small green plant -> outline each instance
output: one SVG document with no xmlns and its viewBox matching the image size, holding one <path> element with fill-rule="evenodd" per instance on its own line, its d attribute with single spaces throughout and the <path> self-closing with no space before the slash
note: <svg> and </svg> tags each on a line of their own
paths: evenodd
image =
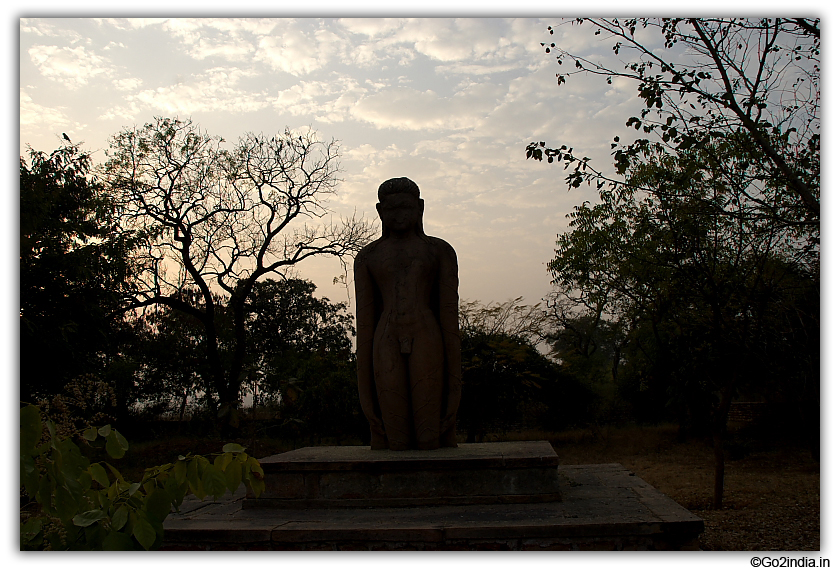
<svg viewBox="0 0 840 570">
<path fill-rule="evenodd" d="M 212 460 L 200 455 L 180 455 L 175 462 L 146 469 L 140 482 L 129 482 L 108 462 L 91 462 L 71 438 L 58 436 L 53 420 L 42 421 L 40 409 L 32 404 L 20 409 L 21 439 L 20 479 L 23 493 L 38 504 L 39 512 L 27 518 L 21 517 L 20 542 L 21 550 L 149 550 L 159 548 L 163 538 L 163 522 L 173 509 L 178 509 L 188 492 L 201 499 L 210 496 L 218 499 L 228 490 L 235 492 L 243 482 L 258 497 L 265 488 L 264 474 L 259 462 L 246 454 L 242 446 L 229 442 Z M 103 448 L 110 458 L 122 458 L 129 446 L 124 437 L 109 425 L 100 428 L 90 427 L 79 435 L 90 446 Z"/>
</svg>

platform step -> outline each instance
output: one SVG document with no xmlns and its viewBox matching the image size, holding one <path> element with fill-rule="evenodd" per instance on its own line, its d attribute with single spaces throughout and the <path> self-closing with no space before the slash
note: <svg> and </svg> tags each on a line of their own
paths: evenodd
<svg viewBox="0 0 840 570">
<path fill-rule="evenodd" d="M 467 444 L 429 451 L 404 451 L 374 450 L 361 446 L 309 447 L 260 459 L 265 474 L 266 488 L 259 498 L 247 495 L 242 508 L 346 508 L 494 504 L 514 504 L 561 501 L 561 481 L 557 471 L 559 460 L 551 445 L 545 441 Z"/>
</svg>

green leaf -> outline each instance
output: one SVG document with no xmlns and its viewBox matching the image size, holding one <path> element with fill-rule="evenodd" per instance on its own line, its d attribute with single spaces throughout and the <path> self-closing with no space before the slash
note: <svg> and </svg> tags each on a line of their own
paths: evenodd
<svg viewBox="0 0 840 570">
<path fill-rule="evenodd" d="M 21 482 L 24 486 L 27 494 L 30 498 L 34 498 L 38 488 L 40 476 L 35 460 L 31 455 L 22 455 L 21 458 L 21 475 L 20 473 Z"/>
<path fill-rule="evenodd" d="M 224 472 L 213 465 L 208 465 L 205 469 L 202 475 L 202 482 L 204 489 L 207 493 L 215 498 L 222 496 L 225 492 L 227 487 L 227 483 Z"/>
<path fill-rule="evenodd" d="M 112 517 L 111 522 L 111 528 L 114 530 L 119 530 L 123 528 L 128 520 L 129 516 L 129 512 L 126 505 L 121 505 L 116 511 Z"/>
<path fill-rule="evenodd" d="M 117 432 L 113 431 L 110 431 L 106 437 L 106 451 L 111 457 L 117 459 L 122 458 L 125 454 L 126 448 L 121 445 L 117 436 Z"/>
<path fill-rule="evenodd" d="M 265 489 L 264 472 L 257 459 L 250 457 L 246 463 L 245 479 L 247 483 L 251 488 L 257 498 Z"/>
<path fill-rule="evenodd" d="M 130 535 L 122 532 L 110 532 L 103 541 L 103 550 L 108 551 L 132 551 L 137 549 Z"/>
<path fill-rule="evenodd" d="M 98 428 L 98 432 L 100 436 L 107 437 L 111 432 L 111 428 L 110 424 Z"/>
<path fill-rule="evenodd" d="M 215 467 L 221 471 L 224 471 L 229 463 L 230 463 L 233 457 L 231 453 L 223 453 L 225 454 L 218 455 L 215 459 L 213 463 Z"/>
<path fill-rule="evenodd" d="M 20 410 L 20 424 L 21 432 L 20 437 L 21 453 L 32 453 L 41 436 L 43 427 L 40 416 L 40 411 L 38 407 L 33 405 L 28 405 Z"/>
<path fill-rule="evenodd" d="M 105 463 L 105 464 L 109 469 L 115 477 L 117 481 L 122 481 L 123 479 L 122 475 L 121 474 L 115 467 L 110 464 L 106 462 Z"/>
<path fill-rule="evenodd" d="M 248 460 L 247 464 L 250 471 L 255 474 L 258 479 L 264 479 L 264 473 L 263 469 L 256 458 L 251 457 Z"/>
<path fill-rule="evenodd" d="M 234 443 L 228 443 L 223 446 L 222 451 L 226 453 L 241 453 L 245 451 L 244 447 L 238 444 Z"/>
<path fill-rule="evenodd" d="M 70 521 L 78 511 L 78 506 L 69 490 L 64 485 L 60 485 L 55 488 L 54 502 L 57 514 L 62 521 Z"/>
<path fill-rule="evenodd" d="M 106 472 L 103 466 L 99 463 L 95 463 L 90 465 L 89 472 L 94 481 L 98 482 L 102 487 L 106 488 L 110 486 L 110 482 Z"/>
<path fill-rule="evenodd" d="M 97 429 L 94 427 L 88 427 L 83 433 L 83 438 L 88 441 L 94 441 L 97 437 Z"/>
<path fill-rule="evenodd" d="M 55 486 L 55 481 L 53 477 L 47 476 L 42 476 L 40 480 L 35 496 L 36 501 L 41 504 L 42 507 L 47 514 L 54 514 L 55 512 L 52 500 L 51 500 Z"/>
<path fill-rule="evenodd" d="M 150 523 L 142 517 L 138 517 L 133 530 L 133 535 L 138 541 L 144 549 L 149 550 L 154 543 L 156 538 L 156 534 L 154 529 Z"/>
<path fill-rule="evenodd" d="M 176 481 L 179 485 L 183 484 L 186 480 L 187 474 L 187 462 L 179 459 L 175 464 L 173 470 L 174 476 Z"/>
<path fill-rule="evenodd" d="M 39 518 L 32 518 L 20 526 L 20 535 L 21 547 L 28 546 L 38 546 L 42 541 L 41 531 L 42 529 L 42 520 Z"/>
<path fill-rule="evenodd" d="M 128 489 L 128 493 L 129 497 L 133 496 L 136 492 L 141 486 L 141 483 L 137 482 L 129 485 Z"/>
<path fill-rule="evenodd" d="M 113 432 L 116 436 L 117 441 L 120 447 L 126 452 L 129 448 L 129 444 L 125 437 L 121 433 L 114 429 Z"/>
<path fill-rule="evenodd" d="M 171 510 L 171 498 L 165 490 L 161 489 L 154 489 L 146 498 L 145 505 L 145 509 L 150 517 L 159 521 L 163 522 L 169 514 Z"/>
<path fill-rule="evenodd" d="M 185 481 L 178 483 L 174 477 L 168 477 L 164 483 L 164 488 L 171 499 L 172 506 L 177 510 L 180 506 L 186 493 L 188 490 L 188 485 Z"/>
<path fill-rule="evenodd" d="M 201 485 L 201 480 L 198 474 L 198 463 L 197 458 L 193 458 L 188 462 L 186 470 L 186 479 L 188 483 L 190 491 L 201 500 L 206 496 Z"/>
<path fill-rule="evenodd" d="M 77 515 L 72 518 L 74 525 L 81 527 L 87 527 L 94 523 L 107 518 L 107 514 L 99 509 L 95 509 Z"/>
<path fill-rule="evenodd" d="M 243 470 L 242 464 L 236 461 L 231 461 L 224 471 L 227 489 L 228 489 L 233 493 L 237 490 L 242 482 Z"/>
</svg>

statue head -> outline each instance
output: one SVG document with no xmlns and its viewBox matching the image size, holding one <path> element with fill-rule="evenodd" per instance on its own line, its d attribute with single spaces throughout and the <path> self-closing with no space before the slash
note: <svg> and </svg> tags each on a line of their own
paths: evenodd
<svg viewBox="0 0 840 570">
<path fill-rule="evenodd" d="M 393 232 L 403 233 L 413 229 L 418 236 L 425 237 L 422 224 L 422 217 L 424 209 L 424 202 L 420 197 L 419 187 L 410 179 L 404 177 L 389 179 L 381 184 L 378 190 L 379 201 L 376 205 L 382 224 L 383 238 L 387 238 Z"/>
</svg>

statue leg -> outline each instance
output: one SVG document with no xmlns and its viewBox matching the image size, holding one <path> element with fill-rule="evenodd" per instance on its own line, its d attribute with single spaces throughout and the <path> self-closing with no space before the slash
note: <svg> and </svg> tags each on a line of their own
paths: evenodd
<svg viewBox="0 0 840 570">
<path fill-rule="evenodd" d="M 374 372 L 376 388 L 388 447 L 393 450 L 401 450 L 410 449 L 412 442 L 412 417 L 410 401 L 408 390 L 408 380 L 405 359 L 400 352 L 399 342 L 394 338 L 383 336 L 376 344 L 374 348 Z"/>
<path fill-rule="evenodd" d="M 443 348 L 440 335 L 435 332 L 415 336 L 413 346 L 408 365 L 411 390 L 411 399 L 414 427 L 416 435 L 418 449 L 437 449 L 440 445 L 440 427 L 444 377 L 444 363 Z"/>
</svg>

